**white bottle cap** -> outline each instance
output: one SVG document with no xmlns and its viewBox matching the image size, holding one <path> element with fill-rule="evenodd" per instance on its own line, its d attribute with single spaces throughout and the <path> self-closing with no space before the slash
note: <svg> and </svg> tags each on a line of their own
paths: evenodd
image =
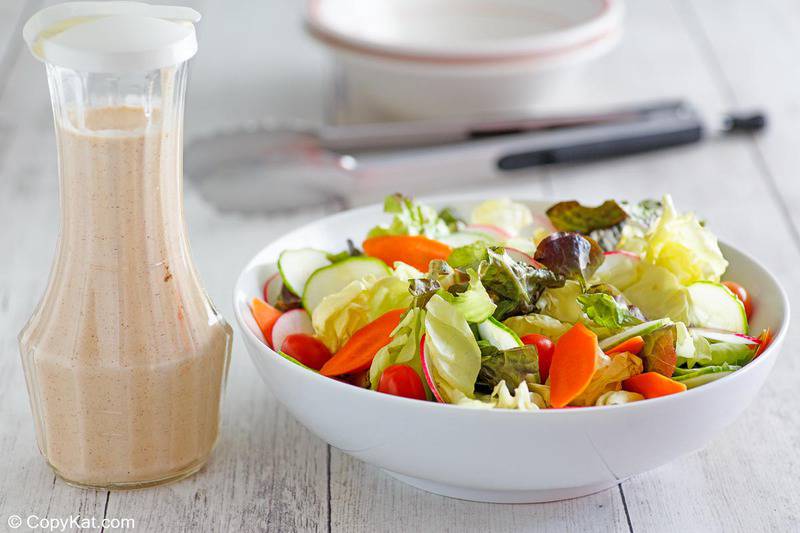
<svg viewBox="0 0 800 533">
<path fill-rule="evenodd" d="M 191 58 L 198 50 L 194 24 L 202 18 L 197 11 L 186 7 L 165 6 L 126 1 L 88 1 L 58 4 L 39 11 L 28 20 L 23 30 L 23 36 L 34 56 L 43 61 L 60 66 L 86 72 L 135 72 L 152 70 L 178 64 Z"/>
</svg>

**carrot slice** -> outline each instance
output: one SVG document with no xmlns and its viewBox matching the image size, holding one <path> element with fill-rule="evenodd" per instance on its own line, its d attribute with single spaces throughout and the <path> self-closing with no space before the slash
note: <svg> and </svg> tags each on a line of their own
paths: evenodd
<svg viewBox="0 0 800 533">
<path fill-rule="evenodd" d="M 396 309 L 382 315 L 357 331 L 332 358 L 328 360 L 320 370 L 321 374 L 329 377 L 360 372 L 369 368 L 376 353 L 391 341 L 391 333 L 399 324 L 405 309 Z"/>
<path fill-rule="evenodd" d="M 637 355 L 641 351 L 645 344 L 643 337 L 639 336 L 635 336 L 613 347 L 605 352 L 607 355 L 616 354 L 627 352 Z"/>
<path fill-rule="evenodd" d="M 251 305 L 251 312 L 254 318 L 265 338 L 268 345 L 272 348 L 272 331 L 276 321 L 282 314 L 279 310 L 258 298 L 253 298 Z"/>
<path fill-rule="evenodd" d="M 638 393 L 648 399 L 672 394 L 685 391 L 687 388 L 685 384 L 676 381 L 656 372 L 647 372 L 630 377 L 622 382 L 622 388 L 626 391 Z"/>
<path fill-rule="evenodd" d="M 370 238 L 363 242 L 363 248 L 366 255 L 381 259 L 391 267 L 397 260 L 408 264 L 421 271 L 427 272 L 431 260 L 446 260 L 452 251 L 451 247 L 441 242 L 421 236 L 395 235 L 397 236 L 382 236 Z"/>
<path fill-rule="evenodd" d="M 758 347 L 754 356 L 754 359 L 761 355 L 766 348 L 770 345 L 773 339 L 773 336 L 770 328 L 765 328 L 759 336 L 758 339 L 760 343 Z"/>
<path fill-rule="evenodd" d="M 597 355 L 599 348 L 596 334 L 589 330 L 582 323 L 578 323 L 559 338 L 555 347 L 549 372 L 550 386 L 550 402 L 553 407 L 564 407 L 584 390 L 589 385 L 595 370 Z"/>
</svg>

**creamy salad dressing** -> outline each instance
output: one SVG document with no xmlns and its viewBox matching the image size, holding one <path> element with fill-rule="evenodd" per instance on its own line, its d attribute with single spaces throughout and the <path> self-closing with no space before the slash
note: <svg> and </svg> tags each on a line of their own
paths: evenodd
<svg viewBox="0 0 800 533">
<path fill-rule="evenodd" d="M 29 387 L 37 415 L 39 447 L 57 472 L 70 481 L 92 485 L 147 483 L 188 473 L 204 463 L 217 439 L 220 396 L 228 361 L 231 331 L 210 305 L 190 260 L 182 216 L 179 152 L 181 139 L 178 131 L 162 127 L 157 109 L 149 117 L 143 108 L 118 106 L 84 111 L 84 130 L 58 123 L 63 218 L 59 249 L 47 292 L 21 337 Z"/>
</svg>

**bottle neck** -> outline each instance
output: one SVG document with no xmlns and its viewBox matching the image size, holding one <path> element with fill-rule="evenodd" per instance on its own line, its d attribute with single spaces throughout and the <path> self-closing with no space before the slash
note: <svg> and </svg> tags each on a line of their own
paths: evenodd
<svg viewBox="0 0 800 533">
<path fill-rule="evenodd" d="M 186 74 L 185 64 L 141 74 L 105 74 L 83 73 L 50 66 L 48 70 L 57 136 L 62 209 L 61 254 L 101 269 L 117 270 L 158 268 L 159 263 L 188 262 L 182 213 L 182 134 L 183 102 Z"/>
</svg>

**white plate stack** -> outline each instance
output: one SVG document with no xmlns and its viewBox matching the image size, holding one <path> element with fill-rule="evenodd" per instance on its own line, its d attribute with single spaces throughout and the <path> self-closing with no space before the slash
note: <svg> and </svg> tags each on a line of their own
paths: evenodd
<svg viewBox="0 0 800 533">
<path fill-rule="evenodd" d="M 343 73 L 349 100 L 373 109 L 385 118 L 409 119 L 536 110 L 538 102 L 570 81 L 579 70 L 577 66 L 610 50 L 620 38 L 623 7 L 621 0 L 385 0 L 376 3 L 358 0 L 310 0 L 306 20 L 309 33 L 332 52 Z"/>
</svg>

